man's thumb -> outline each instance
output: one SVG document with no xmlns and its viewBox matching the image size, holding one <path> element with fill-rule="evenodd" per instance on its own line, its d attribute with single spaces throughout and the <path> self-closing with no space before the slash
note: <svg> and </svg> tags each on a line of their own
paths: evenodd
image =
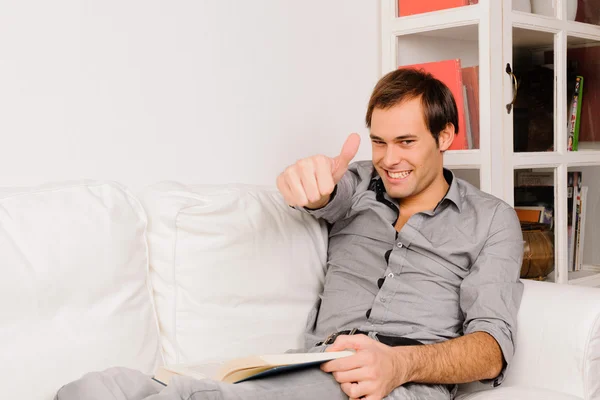
<svg viewBox="0 0 600 400">
<path fill-rule="evenodd" d="M 360 136 L 356 133 L 352 133 L 346 140 L 339 155 L 333 159 L 332 172 L 336 181 L 337 182 L 345 172 L 349 164 L 356 155 L 360 146 Z"/>
</svg>

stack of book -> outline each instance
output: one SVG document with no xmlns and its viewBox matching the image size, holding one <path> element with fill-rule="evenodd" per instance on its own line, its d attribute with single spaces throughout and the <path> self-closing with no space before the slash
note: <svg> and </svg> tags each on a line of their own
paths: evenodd
<svg viewBox="0 0 600 400">
<path fill-rule="evenodd" d="M 531 222 L 547 224 L 550 230 L 554 228 L 554 172 L 519 170 L 516 175 L 514 198 L 516 212 L 522 222 Z M 567 202 L 568 237 L 568 261 L 569 271 L 580 271 L 583 264 L 583 253 L 585 230 L 586 208 L 588 187 L 582 185 L 582 171 L 570 171 L 568 175 Z"/>
</svg>

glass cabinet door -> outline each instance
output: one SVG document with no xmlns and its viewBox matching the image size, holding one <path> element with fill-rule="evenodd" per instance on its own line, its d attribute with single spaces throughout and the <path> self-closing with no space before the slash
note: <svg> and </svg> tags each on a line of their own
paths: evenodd
<svg viewBox="0 0 600 400">
<path fill-rule="evenodd" d="M 587 24 L 600 25 L 600 0 L 564 0 L 565 14 L 564 19 L 568 21 L 582 22 Z M 557 0 L 512 0 L 512 10 L 522 12 L 535 14 L 541 16 L 557 18 L 559 14 L 559 4 Z"/>
<path fill-rule="evenodd" d="M 512 27 L 512 62 L 507 64 L 506 73 L 510 75 L 511 89 L 514 95 L 511 99 L 512 109 L 507 111 L 512 114 L 513 130 L 513 152 L 550 152 L 555 151 L 555 135 L 554 94 L 556 90 L 556 75 L 554 57 L 555 33 L 517 27 Z M 509 101 L 507 107 L 511 106 Z"/>
<path fill-rule="evenodd" d="M 521 223 L 524 242 L 524 253 L 521 271 L 521 278 L 541 280 L 546 280 L 551 273 L 555 271 L 555 240 L 556 234 L 555 211 L 556 207 L 555 196 L 556 168 L 529 168 L 527 169 L 515 169 L 514 174 L 514 207 Z M 549 279 L 554 279 L 552 274 Z"/>
<path fill-rule="evenodd" d="M 578 0 L 576 1 L 570 0 L 568 4 L 569 12 L 568 10 L 569 20 L 571 15 L 575 15 L 574 20 L 578 22 L 595 25 L 600 25 L 600 0 Z"/>
<path fill-rule="evenodd" d="M 567 41 L 566 61 L 567 65 L 566 90 L 567 97 L 565 103 L 567 115 L 567 151 L 600 150 L 600 40 L 596 40 L 569 35 Z"/>
</svg>

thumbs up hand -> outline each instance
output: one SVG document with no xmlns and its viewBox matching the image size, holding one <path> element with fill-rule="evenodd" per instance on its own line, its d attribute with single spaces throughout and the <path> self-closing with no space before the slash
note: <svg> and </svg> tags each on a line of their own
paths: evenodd
<svg viewBox="0 0 600 400">
<path fill-rule="evenodd" d="M 325 206 L 329 201 L 332 192 L 347 170 L 349 164 L 356 155 L 360 144 L 360 136 L 354 132 L 346 140 L 339 155 L 332 158 L 322 155 L 318 155 L 302 159 L 285 169 L 277 178 L 277 187 L 289 205 L 315 209 Z"/>
</svg>

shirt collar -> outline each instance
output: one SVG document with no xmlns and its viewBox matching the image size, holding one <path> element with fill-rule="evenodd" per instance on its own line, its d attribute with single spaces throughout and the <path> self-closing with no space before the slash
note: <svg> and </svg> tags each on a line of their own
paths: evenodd
<svg viewBox="0 0 600 400">
<path fill-rule="evenodd" d="M 454 174 L 451 170 L 444 168 L 443 173 L 445 179 L 449 186 L 448 191 L 442 199 L 438 204 L 438 206 L 444 202 L 444 200 L 448 200 L 452 202 L 457 208 L 460 213 L 462 210 L 462 203 L 461 198 L 460 191 L 457 180 Z M 381 178 L 374 167 L 371 182 L 369 186 L 370 189 L 376 191 L 381 191 L 388 197 L 381 180 Z"/>
<path fill-rule="evenodd" d="M 440 202 L 441 203 L 446 199 L 454 203 L 460 213 L 462 210 L 462 200 L 457 180 L 454 174 L 451 170 L 444 168 L 443 171 L 444 177 L 446 181 L 449 185 L 449 189 L 444 197 Z"/>
</svg>

